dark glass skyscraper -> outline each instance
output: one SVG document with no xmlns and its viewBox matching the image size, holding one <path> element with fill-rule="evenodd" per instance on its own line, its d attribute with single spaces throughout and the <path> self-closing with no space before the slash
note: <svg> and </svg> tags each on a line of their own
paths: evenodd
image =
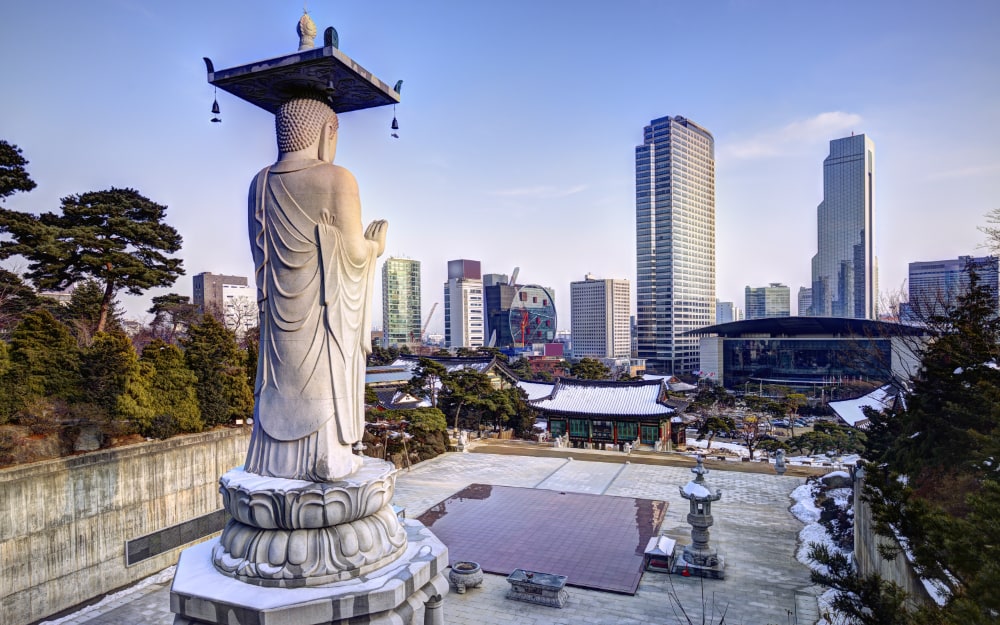
<svg viewBox="0 0 1000 625">
<path fill-rule="evenodd" d="M 818 207 L 817 252 L 812 261 L 812 290 L 811 315 L 867 319 L 877 319 L 877 271 L 874 249 L 874 144 L 865 134 L 830 141 L 830 152 L 824 161 L 824 197 Z"/>
<path fill-rule="evenodd" d="M 637 356 L 646 360 L 647 371 L 667 374 L 686 373 L 699 369 L 699 338 L 682 336 L 687 331 L 715 324 L 715 184 L 714 139 L 707 130 L 684 117 L 668 117 L 653 120 L 644 129 L 644 143 L 635 148 L 636 176 L 637 313 Z"/>
</svg>

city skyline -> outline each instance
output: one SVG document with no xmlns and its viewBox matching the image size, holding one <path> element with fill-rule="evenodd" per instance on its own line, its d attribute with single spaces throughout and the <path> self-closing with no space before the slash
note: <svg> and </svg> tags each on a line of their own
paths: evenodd
<svg viewBox="0 0 1000 625">
<path fill-rule="evenodd" d="M 780 281 L 794 290 L 809 284 L 822 182 L 818 166 L 831 140 L 854 133 L 874 136 L 879 148 L 875 244 L 882 293 L 902 289 L 910 262 L 982 254 L 980 232 L 1000 190 L 1000 113 L 991 105 L 1000 95 L 993 68 L 1000 62 L 1000 45 L 991 32 L 1000 15 L 995 2 L 966 2 L 961 11 L 943 12 L 934 3 L 844 3 L 833 6 L 781 3 L 771 5 L 626 2 L 620 5 L 511 2 L 500 7 L 441 1 L 429 7 L 391 1 L 378 9 L 314 1 L 307 7 L 319 27 L 336 26 L 343 51 L 389 84 L 403 78 L 399 140 L 389 137 L 392 109 L 344 114 L 337 160 L 359 179 L 365 221 L 386 217 L 390 223 L 386 256 L 408 256 L 423 262 L 424 315 L 438 298 L 449 258 L 479 258 L 485 271 L 508 273 L 517 265 L 536 283 L 554 287 L 561 325 L 570 327 L 569 284 L 587 272 L 635 281 L 634 148 L 641 140 L 639 125 L 664 115 L 688 116 L 713 131 L 717 155 L 717 299 L 739 302 L 745 285 Z M 186 272 L 253 276 L 245 229 L 246 191 L 253 174 L 275 158 L 269 116 L 220 91 L 221 125 L 208 122 L 214 97 L 200 57 L 209 56 L 218 68 L 292 52 L 301 4 L 262 1 L 149 5 L 121 0 L 82 4 L 56 0 L 43 12 L 26 3 L 3 8 L 0 45 L 12 61 L 3 71 L 9 97 L 0 102 L 0 136 L 23 149 L 38 189 L 8 198 L 7 207 L 36 212 L 57 210 L 61 196 L 114 186 L 131 187 L 168 207 L 167 221 L 181 232 Z M 144 317 L 153 295 L 192 292 L 185 276 L 174 287 L 121 298 L 131 316 Z M 669 25 L 670 38 L 640 36 L 636 24 Z M 945 118 L 949 127 L 927 148 L 930 124 Z M 377 288 L 373 319 L 381 317 L 381 289 Z M 440 334 L 444 321 L 439 313 L 428 330 Z M 694 24 L 712 24 L 710 41 L 704 32 Z"/>
</svg>

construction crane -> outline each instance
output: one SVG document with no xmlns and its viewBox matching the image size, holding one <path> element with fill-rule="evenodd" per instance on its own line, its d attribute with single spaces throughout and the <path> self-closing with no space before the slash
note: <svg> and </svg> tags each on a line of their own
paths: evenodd
<svg viewBox="0 0 1000 625">
<path fill-rule="evenodd" d="M 516 286 L 516 282 L 519 272 L 519 266 L 515 267 L 511 276 L 508 283 L 509 286 Z"/>
<path fill-rule="evenodd" d="M 435 302 L 432 307 L 422 327 L 420 335 L 421 343 L 422 344 L 424 343 L 428 326 L 438 305 L 438 302 Z"/>
</svg>

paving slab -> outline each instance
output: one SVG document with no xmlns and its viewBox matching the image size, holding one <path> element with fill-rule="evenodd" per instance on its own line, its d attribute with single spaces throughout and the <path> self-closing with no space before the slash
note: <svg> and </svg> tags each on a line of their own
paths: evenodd
<svg viewBox="0 0 1000 625">
<path fill-rule="evenodd" d="M 789 513 L 791 491 L 804 482 L 804 478 L 735 471 L 713 471 L 705 478 L 711 487 L 723 489 L 722 499 L 712 506 L 716 524 L 711 529 L 712 540 L 727 560 L 726 580 L 708 580 L 651 572 L 643 574 L 634 596 L 569 587 L 569 601 L 563 609 L 506 600 L 508 585 L 504 576 L 486 574 L 483 586 L 461 594 L 450 593 L 444 600 L 445 622 L 452 625 L 563 624 L 681 625 L 692 622 L 718 623 L 724 611 L 726 623 L 813 625 L 819 616 L 816 600 L 820 590 L 809 583 L 809 570 L 794 558 L 801 524 Z M 599 488 L 604 494 L 667 501 L 669 507 L 660 531 L 687 545 L 691 531 L 684 520 L 688 503 L 681 498 L 677 489 L 693 477 L 688 467 L 628 463 L 625 455 L 600 459 L 614 468 L 614 478 L 608 482 L 605 470 L 592 469 L 586 454 L 573 454 L 574 459 L 470 453 L 449 453 L 400 472 L 394 502 L 405 508 L 408 518 L 415 518 L 442 500 L 474 483 L 532 488 L 544 482 L 560 483 L 574 492 L 591 492 Z M 162 583 L 151 583 L 116 600 L 118 605 L 97 606 L 56 621 L 65 625 L 172 625 L 173 617 L 169 610 L 169 570 Z M 582 476 L 592 470 L 594 482 L 588 484 Z M 568 488 L 574 481 L 585 491 Z"/>
</svg>

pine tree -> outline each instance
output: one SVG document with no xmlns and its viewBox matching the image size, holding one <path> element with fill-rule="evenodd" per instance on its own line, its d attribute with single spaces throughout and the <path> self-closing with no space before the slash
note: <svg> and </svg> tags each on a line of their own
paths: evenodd
<svg viewBox="0 0 1000 625">
<path fill-rule="evenodd" d="M 166 256 L 180 249 L 182 239 L 175 229 L 163 222 L 167 208 L 150 200 L 132 189 L 113 189 L 68 196 L 62 199 L 61 214 L 47 213 L 36 215 L 0 208 L 0 232 L 12 235 L 9 240 L 0 241 L 0 260 L 19 254 L 29 261 L 27 277 L 40 289 L 62 289 L 87 278 L 100 282 L 103 292 L 96 332 L 104 331 L 115 295 L 122 290 L 137 296 L 148 288 L 172 285 L 178 276 L 183 275 L 182 260 Z"/>
<path fill-rule="evenodd" d="M 69 327 L 71 331 L 76 337 L 79 344 L 84 347 L 90 345 L 98 330 L 100 322 L 104 297 L 104 291 L 100 284 L 94 280 L 86 280 L 76 284 L 70 297 L 70 301 L 64 306 L 60 306 L 53 311 L 57 318 Z M 106 313 L 105 332 L 122 332 L 121 320 L 123 315 L 122 309 L 118 301 L 114 300 Z"/>
<path fill-rule="evenodd" d="M 203 421 L 208 426 L 231 423 L 236 419 L 245 419 L 251 416 L 253 408 L 253 393 L 247 380 L 243 357 L 237 345 L 235 334 L 210 315 L 204 315 L 200 323 L 190 325 L 188 335 L 182 342 L 188 367 L 197 377 L 196 394 Z"/>
<path fill-rule="evenodd" d="M 911 612 L 899 607 L 898 589 L 873 577 L 861 578 L 832 567 L 833 579 L 819 580 L 843 591 L 837 599 L 872 613 L 893 614 L 893 623 L 996 624 L 1000 609 L 1000 525 L 1000 395 L 1000 320 L 997 316 L 996 293 L 980 284 L 976 275 L 971 272 L 969 288 L 952 310 L 932 320 L 930 327 L 940 329 L 927 346 L 905 408 L 895 413 L 869 414 L 872 424 L 866 457 L 865 499 L 871 503 L 877 533 L 890 538 L 902 537 L 919 575 L 949 592 L 946 605 L 926 604 Z"/>
<path fill-rule="evenodd" d="M 36 184 L 27 173 L 26 168 L 28 161 L 24 158 L 20 148 L 4 140 L 0 140 L 0 199 L 8 197 L 17 192 L 26 192 L 35 188 Z"/>
</svg>

